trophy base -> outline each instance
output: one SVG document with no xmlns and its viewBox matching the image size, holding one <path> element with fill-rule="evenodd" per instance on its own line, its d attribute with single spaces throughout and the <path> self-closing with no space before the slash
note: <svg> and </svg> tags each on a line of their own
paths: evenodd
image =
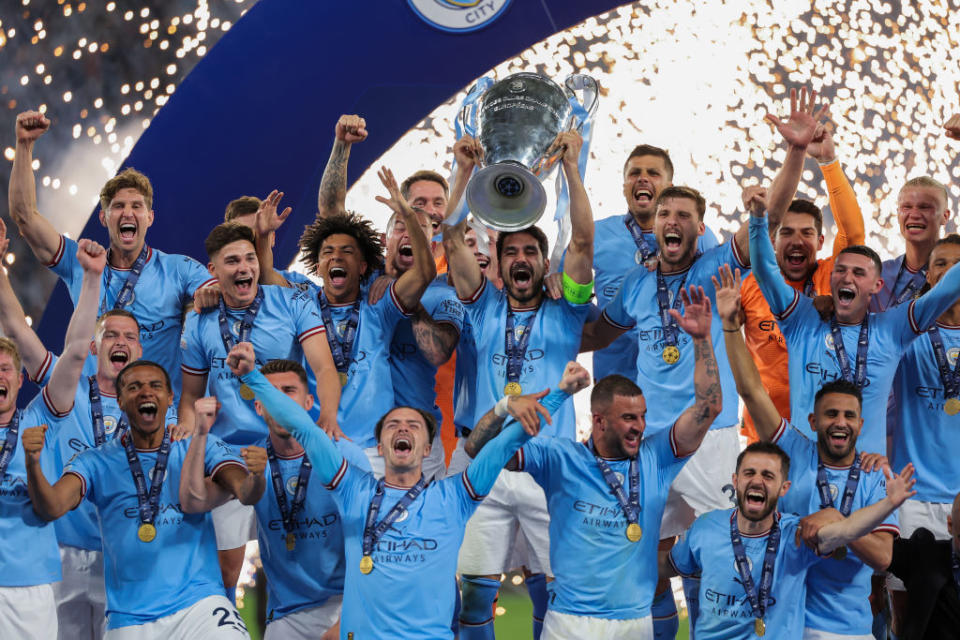
<svg viewBox="0 0 960 640">
<path fill-rule="evenodd" d="M 487 166 L 477 172 L 468 183 L 466 190 L 467 204 L 472 214 L 486 226 L 499 231 L 515 231 L 528 228 L 536 223 L 543 214 L 546 204 L 546 192 L 540 180 L 531 172 L 523 166 L 510 162 L 504 162 Z"/>
</svg>

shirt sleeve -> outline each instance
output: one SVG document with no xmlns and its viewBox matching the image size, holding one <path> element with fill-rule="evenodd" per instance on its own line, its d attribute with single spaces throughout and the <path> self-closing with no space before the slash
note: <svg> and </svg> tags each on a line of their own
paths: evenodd
<svg viewBox="0 0 960 640">
<path fill-rule="evenodd" d="M 204 267 L 196 260 L 187 256 L 183 256 L 179 266 L 179 272 L 182 285 L 182 304 L 185 305 L 192 303 L 193 296 L 197 289 L 216 283 L 216 278 L 212 277 L 208 270 Z"/>
<path fill-rule="evenodd" d="M 81 501 L 86 498 L 96 503 L 95 482 L 96 458 L 93 452 L 97 449 L 88 449 L 75 456 L 64 468 L 61 477 L 71 474 L 77 477 L 81 483 Z"/>
<path fill-rule="evenodd" d="M 715 234 L 711 228 L 705 226 L 704 234 L 699 237 L 698 242 L 698 247 L 702 253 L 717 246 L 720 244 Z"/>
<path fill-rule="evenodd" d="M 428 311 L 431 317 L 435 322 L 454 326 L 459 334 L 462 330 L 466 311 L 453 290 L 448 288 L 443 288 Z"/>
<path fill-rule="evenodd" d="M 199 326 L 201 315 L 194 312 L 188 313 L 180 343 L 181 351 L 181 367 L 184 372 L 194 375 L 205 375 L 209 371 L 210 365 L 201 341 L 200 330 Z"/>
<path fill-rule="evenodd" d="M 386 331 L 385 338 L 388 342 L 392 339 L 393 331 L 397 323 L 401 320 L 410 317 L 410 313 L 405 310 L 396 295 L 395 291 L 396 281 L 394 281 L 388 288 L 387 292 L 375 305 L 371 307 L 380 318 Z"/>
<path fill-rule="evenodd" d="M 475 335 L 481 335 L 483 331 L 484 322 L 486 318 L 488 309 L 494 305 L 497 292 L 496 287 L 492 286 L 484 276 L 478 289 L 470 296 L 466 298 L 459 298 L 474 328 Z"/>
<path fill-rule="evenodd" d="M 866 497 L 865 506 L 871 505 L 883 500 L 886 496 L 886 482 L 883 473 L 878 471 L 874 471 L 869 474 L 874 481 L 871 486 L 870 494 Z M 883 532 L 892 534 L 896 539 L 900 534 L 898 514 L 898 510 L 894 510 L 878 525 L 874 528 L 873 532 Z"/>
<path fill-rule="evenodd" d="M 51 261 L 45 265 L 49 268 L 63 281 L 67 288 L 72 302 L 76 304 L 82 284 L 83 270 L 76 257 L 78 246 L 74 240 L 61 235 L 60 244 Z M 101 299 L 106 295 L 106 291 L 101 290 Z"/>
<path fill-rule="evenodd" d="M 933 325 L 937 318 L 945 312 L 957 299 L 957 291 L 960 291 L 960 268 L 957 263 L 953 265 L 932 288 L 919 298 L 911 302 L 908 308 L 910 325 L 914 332 L 919 335 Z"/>
<path fill-rule="evenodd" d="M 243 381 L 251 388 L 270 416 L 290 432 L 305 450 L 319 478 L 325 485 L 335 486 L 346 471 L 347 464 L 343 456 L 328 435 L 314 423 L 305 409 L 272 385 L 258 370 L 254 370 L 241 377 Z"/>
<path fill-rule="evenodd" d="M 671 550 L 668 557 L 670 562 L 679 575 L 683 577 L 694 577 L 699 576 L 702 568 L 699 559 L 699 555 L 695 550 L 692 542 L 698 531 L 697 521 L 690 528 L 680 536 L 677 542 Z"/>
<path fill-rule="evenodd" d="M 636 324 L 636 320 L 631 314 L 628 308 L 629 302 L 627 298 L 639 285 L 638 281 L 641 276 L 640 268 L 646 271 L 646 267 L 640 266 L 632 270 L 624 279 L 619 289 L 615 295 L 602 311 L 601 318 L 616 328 L 626 330 L 633 328 Z"/>
<path fill-rule="evenodd" d="M 325 333 L 326 329 L 317 307 L 309 298 L 309 294 L 301 289 L 282 289 L 283 293 L 288 296 L 288 302 L 291 315 L 297 336 L 298 341 L 302 343 L 311 337 Z"/>
<path fill-rule="evenodd" d="M 750 239 L 750 257 L 754 276 L 772 312 L 779 317 L 786 317 L 790 312 L 792 307 L 796 305 L 799 294 L 784 279 L 777 264 L 774 249 L 769 236 L 767 216 L 761 218 L 752 216 L 749 223 Z"/>
<path fill-rule="evenodd" d="M 865 239 L 864 223 L 861 210 L 857 201 L 855 193 L 838 160 L 820 166 L 826 185 L 829 196 L 829 203 L 837 228 L 837 232 L 834 240 L 832 254 L 835 258 L 840 251 L 849 246 L 863 244 Z"/>
<path fill-rule="evenodd" d="M 335 444 L 349 465 L 363 471 L 372 472 L 371 466 L 368 458 L 361 448 L 345 438 L 340 438 Z"/>
<path fill-rule="evenodd" d="M 506 423 L 501 433 L 484 446 L 467 468 L 463 475 L 468 491 L 475 500 L 480 500 L 489 492 L 500 472 L 510 459 L 530 438 L 519 423 L 510 417 Z M 551 415 L 571 396 L 559 389 L 550 392 L 541 402 Z M 543 417 L 541 416 L 541 428 L 543 423 Z"/>
<path fill-rule="evenodd" d="M 662 430 L 648 438 L 642 440 L 641 447 L 648 446 L 656 457 L 656 461 L 660 486 L 665 490 L 671 485 L 674 479 L 694 452 L 680 452 L 675 437 L 676 423 L 671 428 Z"/>
<path fill-rule="evenodd" d="M 205 475 L 212 477 L 216 475 L 222 468 L 232 465 L 237 465 L 246 469 L 246 466 L 241 458 L 236 454 L 234 449 L 220 438 L 213 434 L 208 434 L 204 460 Z"/>
</svg>

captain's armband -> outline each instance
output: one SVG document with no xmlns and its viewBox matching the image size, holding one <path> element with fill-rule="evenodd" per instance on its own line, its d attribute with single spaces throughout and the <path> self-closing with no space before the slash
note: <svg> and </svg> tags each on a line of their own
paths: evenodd
<svg viewBox="0 0 960 640">
<path fill-rule="evenodd" d="M 563 295 L 566 300 L 573 304 L 581 304 L 589 302 L 593 294 L 593 281 L 586 284 L 580 284 L 576 282 L 565 272 L 562 275 L 562 283 Z"/>
</svg>

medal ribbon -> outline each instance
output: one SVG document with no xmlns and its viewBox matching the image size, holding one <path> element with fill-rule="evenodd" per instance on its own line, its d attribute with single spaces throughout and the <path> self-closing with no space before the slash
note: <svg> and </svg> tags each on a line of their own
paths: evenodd
<svg viewBox="0 0 960 640">
<path fill-rule="evenodd" d="M 679 310 L 682 299 L 680 293 L 683 289 L 688 272 L 684 274 L 671 306 L 669 296 L 669 290 L 659 264 L 656 271 L 657 281 L 657 300 L 663 331 L 663 337 L 664 341 L 667 346 L 676 346 L 678 341 L 679 327 L 667 310 L 671 308 Z"/>
<path fill-rule="evenodd" d="M 625 224 L 629 231 L 638 250 L 641 259 L 636 262 L 639 264 L 645 263 L 650 256 L 654 254 L 654 251 L 644 237 L 642 231 L 637 223 L 629 212 L 624 219 Z"/>
<path fill-rule="evenodd" d="M 341 373 L 346 373 L 349 366 L 359 322 L 361 298 L 359 295 L 354 303 L 347 321 L 342 338 L 338 336 L 332 317 L 329 303 L 322 289 L 319 295 L 319 304 L 321 315 L 326 331 L 327 338 L 336 369 Z"/>
<path fill-rule="evenodd" d="M 630 458 L 629 471 L 629 497 L 625 492 L 622 484 L 607 462 L 598 454 L 591 436 L 588 445 L 596 460 L 604 479 L 619 503 L 629 524 L 637 524 L 641 510 L 639 502 L 640 488 L 640 479 L 637 455 Z"/>
<path fill-rule="evenodd" d="M 868 334 L 869 314 L 867 314 L 861 323 L 857 346 L 855 373 L 851 375 L 849 359 L 844 345 L 840 328 L 835 314 L 831 318 L 831 328 L 836 356 L 840 367 L 843 379 L 854 384 L 859 388 L 863 388 L 866 378 L 866 360 L 868 344 Z"/>
<path fill-rule="evenodd" d="M 130 304 L 133 291 L 138 281 L 147 260 L 150 251 L 145 243 L 140 253 L 133 264 L 125 281 L 120 290 L 112 308 L 115 309 L 121 309 Z M 106 268 L 106 284 L 104 288 L 104 296 L 100 303 L 99 316 L 107 311 L 106 298 L 109 294 L 109 290 L 112 277 L 113 270 L 108 264 Z"/>
<path fill-rule="evenodd" d="M 170 431 L 165 429 L 164 436 L 157 454 L 156 462 L 151 473 L 151 484 L 148 492 L 140 460 L 134 447 L 132 434 L 127 434 L 127 438 L 120 438 L 124 446 L 129 467 L 136 487 L 140 520 L 142 524 L 153 524 L 154 520 L 159 508 L 159 497 L 166 469 L 171 446 Z"/>
<path fill-rule="evenodd" d="M 298 473 L 297 485 L 292 503 L 288 503 L 284 483 L 272 444 L 268 437 L 266 448 L 270 469 L 272 483 L 278 507 L 280 511 L 285 532 L 290 533 L 294 530 L 296 517 L 302 509 L 305 500 L 312 466 L 305 452 Z"/>
<path fill-rule="evenodd" d="M 518 382 L 522 373 L 524 360 L 530 336 L 539 308 L 539 306 L 533 313 L 525 325 L 519 340 L 515 334 L 516 316 L 512 310 L 508 310 L 506 322 L 505 339 L 505 349 L 507 357 L 506 376 L 508 382 Z"/>
<path fill-rule="evenodd" d="M 369 557 L 380 538 L 419 495 L 426 486 L 422 474 L 417 483 L 397 502 L 380 522 L 376 524 L 376 520 L 385 492 L 385 481 L 382 477 L 378 482 L 374 496 L 369 507 L 365 523 L 362 544 L 362 554 Z"/>
<path fill-rule="evenodd" d="M 891 293 L 888 299 L 887 308 L 894 306 L 898 306 L 908 299 L 912 298 L 922 286 L 926 279 L 927 266 L 923 266 L 916 273 L 911 275 L 909 280 L 903 290 L 897 295 L 896 290 L 905 269 L 906 261 L 905 256 L 901 261 L 897 276 L 891 289 Z"/>
<path fill-rule="evenodd" d="M 937 363 L 943 385 L 943 398 L 954 398 L 960 395 L 960 357 L 958 357 L 953 368 L 951 369 L 945 348 L 939 330 L 935 324 L 928 331 L 929 337 Z"/>
<path fill-rule="evenodd" d="M 0 450 L 0 482 L 2 482 L 9 464 L 12 459 L 16 449 L 19 428 L 22 411 L 18 409 L 15 413 L 7 429 L 6 437 Z"/>
<path fill-rule="evenodd" d="M 736 520 L 737 510 L 733 510 L 730 520 L 730 534 L 735 556 L 735 563 L 741 579 L 743 586 L 752 608 L 754 617 L 761 620 L 764 616 L 772 585 L 775 562 L 780 540 L 779 514 L 775 514 L 772 526 L 768 535 L 766 548 L 762 567 L 759 594 L 756 588 Z"/>
<path fill-rule="evenodd" d="M 851 513 L 853 500 L 859 481 L 861 472 L 860 461 L 860 455 L 858 452 L 849 471 L 839 510 L 845 518 Z M 820 509 L 835 507 L 829 487 L 825 465 L 819 459 L 816 483 L 820 498 Z"/>
<path fill-rule="evenodd" d="M 96 380 L 96 376 L 88 376 L 89 388 L 89 398 L 92 424 L 94 433 L 95 446 L 98 447 L 106 441 L 106 436 L 104 418 L 101 397 L 98 384 Z M 119 429 L 114 433 L 120 433 Z"/>
<path fill-rule="evenodd" d="M 263 289 L 258 287 L 258 291 L 252 303 L 248 306 L 240 323 L 238 331 L 238 340 L 234 341 L 228 322 L 227 309 L 222 297 L 219 299 L 219 311 L 218 318 L 221 337 L 225 350 L 229 353 L 232 348 L 239 342 L 248 342 L 250 338 L 256 317 L 263 301 Z"/>
</svg>

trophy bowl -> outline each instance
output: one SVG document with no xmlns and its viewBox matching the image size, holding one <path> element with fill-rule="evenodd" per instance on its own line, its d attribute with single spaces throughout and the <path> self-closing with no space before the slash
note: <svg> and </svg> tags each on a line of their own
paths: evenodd
<svg viewBox="0 0 960 640">
<path fill-rule="evenodd" d="M 550 172 L 559 157 L 559 152 L 547 155 L 548 149 L 558 134 L 570 126 L 572 108 L 566 92 L 552 80 L 537 74 L 524 72 L 511 75 L 493 84 L 480 98 L 477 116 L 477 138 L 483 150 L 485 166 L 470 179 L 466 189 L 466 198 L 470 211 L 487 226 L 500 231 L 513 231 L 527 228 L 536 223 L 543 213 L 547 201 L 546 192 L 541 182 Z"/>
</svg>

